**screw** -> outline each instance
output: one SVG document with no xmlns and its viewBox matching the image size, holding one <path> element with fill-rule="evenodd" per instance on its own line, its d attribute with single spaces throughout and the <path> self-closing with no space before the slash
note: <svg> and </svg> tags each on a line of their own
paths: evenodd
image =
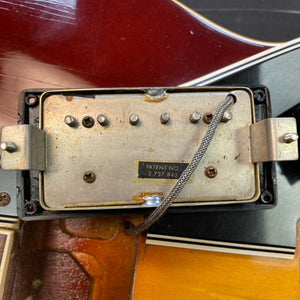
<svg viewBox="0 0 300 300">
<path fill-rule="evenodd" d="M 225 123 L 232 119 L 232 113 L 229 111 L 225 111 L 222 117 L 221 121 Z"/>
<path fill-rule="evenodd" d="M 261 102 L 265 101 L 266 97 L 264 90 L 260 89 L 258 89 L 254 91 L 253 94 L 254 100 L 257 100 L 255 101 Z"/>
<path fill-rule="evenodd" d="M 261 195 L 261 200 L 264 204 L 268 204 L 268 203 L 272 202 L 273 198 L 273 196 L 270 192 L 266 191 L 264 191 Z"/>
<path fill-rule="evenodd" d="M 96 178 L 96 174 L 92 171 L 89 171 L 85 172 L 83 176 L 83 180 L 88 183 L 92 183 L 94 182 Z"/>
<path fill-rule="evenodd" d="M 167 124 L 169 122 L 170 118 L 170 117 L 169 113 L 165 112 L 161 114 L 160 118 L 160 122 L 163 124 Z"/>
<path fill-rule="evenodd" d="M 213 114 L 209 113 L 205 113 L 203 117 L 203 121 L 207 124 L 210 124 L 213 118 Z"/>
<path fill-rule="evenodd" d="M 37 104 L 38 100 L 38 97 L 36 95 L 30 94 L 28 95 L 27 95 L 25 99 L 25 103 L 29 106 L 35 106 L 33 105 Z"/>
<path fill-rule="evenodd" d="M 11 198 L 9 194 L 5 192 L 1 192 L 0 195 L 0 206 L 7 206 L 10 202 Z"/>
<path fill-rule="evenodd" d="M 76 119 L 72 116 L 71 115 L 67 115 L 64 120 L 65 124 L 71 127 L 75 127 L 77 123 Z"/>
<path fill-rule="evenodd" d="M 294 142 L 298 140 L 298 134 L 296 133 L 286 133 L 283 137 L 283 141 L 286 143 L 290 143 Z"/>
<path fill-rule="evenodd" d="M 24 206 L 24 210 L 26 215 L 34 215 L 37 211 L 37 206 L 36 201 L 26 201 L 25 205 Z"/>
<path fill-rule="evenodd" d="M 135 125 L 137 125 L 139 121 L 139 118 L 137 114 L 133 113 L 132 113 L 129 118 L 129 120 L 130 124 L 134 126 Z"/>
<path fill-rule="evenodd" d="M 98 115 L 97 119 L 98 123 L 102 126 L 104 126 L 108 125 L 108 120 L 105 115 L 101 114 L 99 115 Z"/>
<path fill-rule="evenodd" d="M 210 166 L 206 168 L 205 171 L 205 175 L 210 178 L 213 178 L 217 176 L 217 169 L 215 167 L 211 166 Z"/>
<path fill-rule="evenodd" d="M 195 124 L 199 122 L 201 118 L 201 116 L 199 112 L 198 111 L 194 111 L 190 116 L 189 119 L 191 123 Z"/>
<path fill-rule="evenodd" d="M 90 128 L 94 126 L 94 119 L 90 116 L 85 116 L 82 121 L 82 125 L 87 128 Z"/>
<path fill-rule="evenodd" d="M 2 142 L 0 148 L 1 146 L 1 150 L 6 151 L 11 153 L 16 151 L 17 148 L 15 144 L 11 142 Z"/>
</svg>

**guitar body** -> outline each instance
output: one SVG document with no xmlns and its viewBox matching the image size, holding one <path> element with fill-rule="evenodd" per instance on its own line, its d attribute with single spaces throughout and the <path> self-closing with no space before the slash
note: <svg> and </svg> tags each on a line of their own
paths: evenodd
<svg viewBox="0 0 300 300">
<path fill-rule="evenodd" d="M 185 10 L 173 1 L 150 0 L 136 1 L 130 0 L 122 4 L 118 1 L 77 0 L 61 2 L 53 1 L 31 1 L 24 5 L 22 0 L 0 1 L 0 26 L 1 36 L 0 55 L 1 77 L 0 102 L 1 114 L 0 125 L 15 123 L 17 114 L 17 97 L 21 90 L 32 88 L 63 88 L 118 87 L 175 86 L 211 72 L 259 52 L 268 49 L 269 45 L 238 37 L 210 24 Z"/>
<path fill-rule="evenodd" d="M 0 30 L 1 34 L 0 53 L 1 80 L 0 93 L 0 126 L 17 122 L 17 96 L 23 89 L 42 88 L 136 87 L 157 86 L 175 86 L 209 73 L 269 48 L 269 44 L 253 41 L 230 33 L 183 8 L 178 2 L 157 0 L 143 1 L 130 0 L 125 2 L 104 0 L 43 1 L 30 1 L 12 0 L 0 2 Z M 6 299 L 128 299 L 133 295 L 134 299 L 156 298 L 161 299 L 204 298 L 211 299 L 224 296 L 223 289 L 228 288 L 227 298 L 250 297 L 257 299 L 274 299 L 274 293 L 260 295 L 256 293 L 248 294 L 252 286 L 260 287 L 262 277 L 266 281 L 275 274 L 272 278 L 276 283 L 284 279 L 288 283 L 282 287 L 296 296 L 299 287 L 297 258 L 290 262 L 244 256 L 197 252 L 179 249 L 144 247 L 145 236 L 129 237 L 123 233 L 124 219 L 137 224 L 142 220 L 142 216 L 89 218 L 48 221 L 23 222 L 20 227 L 14 226 L 10 231 L 15 235 L 13 247 L 10 240 L 11 263 L 6 267 L 7 273 L 5 295 Z M 170 279 L 169 284 L 156 274 L 165 271 Z M 136 262 L 140 276 L 133 291 Z M 185 288 L 181 287 L 182 277 L 173 275 L 178 272 L 190 279 L 184 282 Z M 241 285 L 243 279 L 243 293 L 239 294 L 238 289 Z M 233 272 L 231 278 L 227 281 L 227 272 Z M 168 263 L 161 265 L 161 259 Z M 177 287 L 182 291 L 177 294 Z"/>
</svg>

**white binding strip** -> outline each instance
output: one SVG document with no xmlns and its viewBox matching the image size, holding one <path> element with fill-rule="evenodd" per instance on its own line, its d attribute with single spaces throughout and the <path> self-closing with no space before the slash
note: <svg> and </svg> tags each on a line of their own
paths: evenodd
<svg viewBox="0 0 300 300">
<path fill-rule="evenodd" d="M 291 248 L 274 247 L 243 244 L 223 242 L 195 239 L 177 237 L 158 235 L 152 234 L 148 234 L 146 242 L 147 245 L 152 245 L 181 248 L 197 250 L 218 252 L 235 254 L 246 255 L 269 257 L 285 259 L 293 259 L 294 257 L 295 249 Z M 200 244 L 194 244 L 193 244 L 190 242 L 196 242 Z M 275 251 L 277 252 L 270 252 Z"/>
<path fill-rule="evenodd" d="M 181 242 L 192 242 L 209 244 L 214 245 L 237 247 L 241 248 L 254 249 L 264 249 L 270 251 L 274 250 L 275 251 L 279 251 L 283 252 L 292 253 L 292 255 L 295 251 L 294 248 L 275 247 L 246 244 L 237 243 L 223 242 L 216 241 L 210 240 L 198 239 L 182 237 L 174 236 L 170 236 L 154 234 L 148 234 L 147 237 L 147 241 L 151 239 L 175 240 Z"/>
<path fill-rule="evenodd" d="M 202 86 L 207 85 L 222 79 L 240 71 L 263 62 L 271 59 L 278 56 L 296 49 L 300 47 L 300 38 L 298 38 L 278 46 L 266 50 L 230 65 L 208 74 L 188 82 L 179 85 L 180 87 L 197 86 Z"/>
<path fill-rule="evenodd" d="M 248 250 L 232 248 L 225 248 L 214 246 L 197 245 L 193 244 L 183 243 L 179 243 L 163 241 L 153 240 L 147 240 L 146 244 L 149 245 L 153 245 L 171 247 L 189 249 L 195 250 L 210 251 L 225 253 L 233 254 L 246 255 L 257 256 L 273 258 L 288 259 L 292 259 L 294 258 L 294 254 L 283 253 L 273 252 L 265 252 L 256 250 Z"/>
<path fill-rule="evenodd" d="M 7 275 L 8 277 L 8 272 L 11 258 L 14 240 L 14 231 L 6 230 L 1 228 L 0 233 L 1 235 L 5 235 L 6 237 L 1 261 L 0 262 L 0 299 L 3 299 L 5 288 L 6 283 L 8 280 Z"/>
</svg>

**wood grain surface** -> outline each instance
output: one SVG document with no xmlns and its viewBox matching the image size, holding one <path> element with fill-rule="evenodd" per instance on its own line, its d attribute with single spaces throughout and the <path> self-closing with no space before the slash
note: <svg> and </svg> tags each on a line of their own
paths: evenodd
<svg viewBox="0 0 300 300">
<path fill-rule="evenodd" d="M 12 273 L 6 299 L 25 299 L 30 300 L 43 299 L 131 299 L 135 300 L 144 299 L 281 299 L 300 299 L 299 262 L 300 239 L 298 234 L 296 254 L 293 260 L 229 254 L 149 245 L 145 246 L 145 236 L 135 238 L 124 235 L 123 230 L 123 220 L 117 217 L 106 217 L 105 218 L 73 219 L 54 221 L 42 221 L 25 223 L 19 234 Z M 139 216 L 132 220 L 136 224 L 142 220 Z M 298 233 L 300 228 L 298 223 Z"/>
<path fill-rule="evenodd" d="M 150 245 L 146 246 L 140 245 L 140 247 L 137 263 L 133 297 L 133 300 L 150 299 L 237 299 L 259 299 L 264 300 L 268 299 L 272 300 L 277 299 L 300 299 L 299 262 L 300 240 L 298 234 L 296 254 L 293 260 L 280 259 L 241 255 L 227 254 L 203 251 L 183 249 Z M 300 227 L 300 223 L 298 222 L 298 232 L 299 234 Z"/>
<path fill-rule="evenodd" d="M 138 238 L 126 236 L 123 231 L 123 221 L 118 217 L 102 217 L 104 218 L 71 219 L 56 221 L 44 221 L 24 223 L 19 235 L 7 299 L 25 299 L 29 300 L 42 299 L 90 299 L 129 299 L 130 297 L 133 280 Z M 140 222 L 140 217 L 131 217 L 133 222 Z"/>
</svg>

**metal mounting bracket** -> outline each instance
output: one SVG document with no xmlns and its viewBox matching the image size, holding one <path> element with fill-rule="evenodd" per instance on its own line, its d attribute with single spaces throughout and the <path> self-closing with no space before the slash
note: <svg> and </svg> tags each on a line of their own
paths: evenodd
<svg viewBox="0 0 300 300">
<path fill-rule="evenodd" d="M 1 168 L 5 170 L 37 170 L 41 171 L 45 170 L 46 164 L 46 132 L 31 125 L 14 125 L 10 126 L 3 126 L 1 133 L 1 148 L 2 152 L 1 161 Z"/>
<path fill-rule="evenodd" d="M 269 118 L 253 124 L 250 126 L 251 146 L 251 152 L 252 162 L 255 163 L 260 162 L 275 161 L 298 160 L 298 151 L 297 138 L 298 140 L 296 121 L 294 118 Z"/>
<path fill-rule="evenodd" d="M 275 161 L 298 160 L 298 153 L 296 120 L 293 118 L 269 118 L 250 125 L 251 149 L 251 157 L 253 163 L 271 161 Z M 46 168 L 46 157 L 45 153 L 46 147 L 46 132 L 31 125 L 14 125 L 12 126 L 4 126 L 2 129 L 1 141 L 2 157 L 1 169 L 6 170 L 37 170 L 44 171 Z"/>
</svg>

